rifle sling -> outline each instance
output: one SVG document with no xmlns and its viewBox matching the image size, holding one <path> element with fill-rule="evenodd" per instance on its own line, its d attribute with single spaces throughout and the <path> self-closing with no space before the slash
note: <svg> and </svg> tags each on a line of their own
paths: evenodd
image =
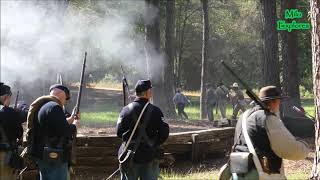
<svg viewBox="0 0 320 180">
<path fill-rule="evenodd" d="M 141 142 L 143 139 L 145 143 L 146 141 L 151 148 L 153 145 L 153 144 L 149 137 L 147 136 L 146 129 L 147 126 L 151 116 L 151 113 L 153 109 L 151 106 L 148 106 L 145 114 L 144 121 L 138 126 L 138 130 L 139 130 L 136 138 L 136 142 L 134 148 L 133 147 L 133 152 L 135 153 L 141 143 Z"/>
<path fill-rule="evenodd" d="M 142 138 L 144 138 L 148 143 L 150 146 L 150 141 L 145 131 L 145 128 L 149 121 L 152 109 L 153 108 L 148 108 L 147 113 L 145 117 L 144 122 L 140 125 L 138 135 L 135 140 L 136 140 L 136 142 L 133 147 L 132 151 L 134 156 L 135 153 L 139 146 L 141 142 Z M 143 108 L 138 118 L 137 117 L 135 113 L 133 113 L 133 119 L 136 119 L 136 123 L 134 128 L 129 138 L 125 144 L 125 147 L 122 153 L 119 157 L 120 158 L 121 158 L 123 154 L 127 151 L 130 144 L 133 136 L 135 133 L 136 129 L 137 129 L 143 114 L 147 108 L 149 104 L 149 102 L 147 102 Z M 130 111 L 133 111 L 133 103 L 136 103 L 134 102 L 128 105 Z M 126 160 L 121 160 L 119 159 L 120 164 L 124 162 Z M 127 154 L 125 158 L 126 159 L 127 159 L 129 154 Z"/>
</svg>

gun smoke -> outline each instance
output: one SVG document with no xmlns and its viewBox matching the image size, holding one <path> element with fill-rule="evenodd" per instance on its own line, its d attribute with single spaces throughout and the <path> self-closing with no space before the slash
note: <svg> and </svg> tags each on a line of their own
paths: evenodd
<svg viewBox="0 0 320 180">
<path fill-rule="evenodd" d="M 21 1 L 3 0 L 1 6 L 1 81 L 13 86 L 18 79 L 21 87 L 31 87 L 44 81 L 56 82 L 56 74 L 61 73 L 65 75 L 68 80 L 75 81 L 79 79 L 82 61 L 84 56 L 84 52 L 88 51 L 88 64 L 87 68 L 88 72 L 98 70 L 113 65 L 121 64 L 129 68 L 135 69 L 141 78 L 147 78 L 145 46 L 150 46 L 145 43 L 144 34 L 138 31 L 136 24 L 144 18 L 145 22 L 150 23 L 154 15 L 144 15 L 144 1 L 95 1 L 95 7 L 98 7 L 99 13 L 89 8 L 79 6 L 73 3 L 66 4 L 62 1 Z M 156 54 L 155 66 L 152 73 L 156 77 L 161 75 L 160 69 L 164 66 L 163 56 L 160 54 Z"/>
</svg>

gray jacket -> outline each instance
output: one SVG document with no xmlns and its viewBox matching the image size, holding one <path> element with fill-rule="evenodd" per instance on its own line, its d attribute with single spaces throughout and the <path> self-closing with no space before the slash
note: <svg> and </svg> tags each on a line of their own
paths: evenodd
<svg viewBox="0 0 320 180">
<path fill-rule="evenodd" d="M 174 105 L 175 104 L 179 104 L 180 103 L 186 105 L 189 101 L 185 95 L 181 93 L 177 92 L 173 98 Z"/>
</svg>

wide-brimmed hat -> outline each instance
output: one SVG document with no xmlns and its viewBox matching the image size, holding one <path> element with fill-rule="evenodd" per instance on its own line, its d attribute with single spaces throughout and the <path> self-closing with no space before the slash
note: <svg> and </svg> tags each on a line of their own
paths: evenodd
<svg viewBox="0 0 320 180">
<path fill-rule="evenodd" d="M 230 86 L 233 88 L 239 88 L 238 82 L 237 84 L 236 82 L 232 84 L 234 85 Z"/>
<path fill-rule="evenodd" d="M 259 97 L 261 100 L 262 101 L 266 101 L 270 100 L 279 99 L 285 98 L 285 96 L 282 96 L 281 93 L 280 89 L 275 86 L 267 86 L 262 88 L 261 88 L 259 92 Z"/>
</svg>

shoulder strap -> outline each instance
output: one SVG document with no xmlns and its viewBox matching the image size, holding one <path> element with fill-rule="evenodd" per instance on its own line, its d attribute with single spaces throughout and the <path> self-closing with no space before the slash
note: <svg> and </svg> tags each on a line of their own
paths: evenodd
<svg viewBox="0 0 320 180">
<path fill-rule="evenodd" d="M 150 103 L 148 101 L 143 108 L 134 127 L 134 128 L 128 140 L 122 153 L 119 157 L 122 157 L 123 153 L 127 153 L 126 152 L 135 132 L 138 126 L 142 116 L 143 115 L 145 110 Z M 119 161 L 121 163 L 123 163 L 126 159 L 126 158 L 122 161 L 121 162 L 119 158 Z M 129 107 L 130 109 L 130 106 Z"/>
<path fill-rule="evenodd" d="M 153 145 L 153 143 L 148 136 L 146 130 L 146 128 L 150 119 L 150 117 L 152 110 L 151 106 L 149 106 L 146 111 L 143 123 L 139 126 L 138 137 L 137 135 L 135 146 L 133 149 L 133 150 L 135 153 L 138 148 L 143 138 L 143 140 L 152 147 Z"/>
<path fill-rule="evenodd" d="M 253 156 L 253 160 L 256 168 L 257 168 L 258 173 L 263 172 L 261 164 L 254 148 L 250 138 L 248 134 L 247 127 L 247 122 L 246 122 L 249 115 L 249 111 L 245 111 L 244 116 L 243 114 L 242 125 L 242 130 L 245 140 L 246 143 L 248 147 L 249 151 Z"/>
</svg>

